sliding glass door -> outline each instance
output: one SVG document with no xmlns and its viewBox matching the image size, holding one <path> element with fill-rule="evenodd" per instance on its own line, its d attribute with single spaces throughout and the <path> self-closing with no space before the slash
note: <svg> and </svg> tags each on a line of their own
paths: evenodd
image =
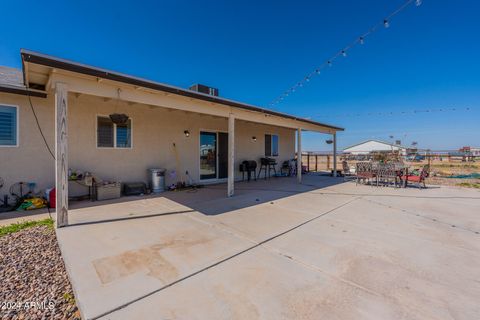
<svg viewBox="0 0 480 320">
<path fill-rule="evenodd" d="M 226 179 L 228 175 L 228 133 L 222 132 L 200 132 L 200 180 L 215 179 Z"/>
<path fill-rule="evenodd" d="M 200 132 L 200 180 L 213 179 L 217 178 L 217 132 Z"/>
</svg>

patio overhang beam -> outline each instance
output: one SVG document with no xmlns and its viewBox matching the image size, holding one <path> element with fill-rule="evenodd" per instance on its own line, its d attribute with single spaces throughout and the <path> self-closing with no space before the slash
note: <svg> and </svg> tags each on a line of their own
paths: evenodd
<svg viewBox="0 0 480 320">
<path fill-rule="evenodd" d="M 330 127 L 307 123 L 302 121 L 261 112 L 236 108 L 229 108 L 219 103 L 209 102 L 192 98 L 185 97 L 145 88 L 141 89 L 135 86 L 108 80 L 98 82 L 96 78 L 79 75 L 68 72 L 58 70 L 50 75 L 52 83 L 57 82 L 67 83 L 69 88 L 69 92 L 89 95 L 112 99 L 118 99 L 118 88 L 122 89 L 120 99 L 126 101 L 130 102 L 174 109 L 190 112 L 204 114 L 226 118 L 229 118 L 229 114 L 233 111 L 236 119 L 294 129 L 298 129 L 300 126 L 303 130 L 331 134 L 338 130 Z"/>
</svg>

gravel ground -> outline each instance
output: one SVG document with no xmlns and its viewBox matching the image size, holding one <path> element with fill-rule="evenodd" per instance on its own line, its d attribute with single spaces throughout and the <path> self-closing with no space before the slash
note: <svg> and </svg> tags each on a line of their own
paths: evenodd
<svg viewBox="0 0 480 320">
<path fill-rule="evenodd" d="M 72 289 L 67 276 L 54 231 L 50 226 L 35 226 L 4 236 L 0 238 L 0 319 L 80 319 L 79 311 L 76 306 Z"/>
</svg>

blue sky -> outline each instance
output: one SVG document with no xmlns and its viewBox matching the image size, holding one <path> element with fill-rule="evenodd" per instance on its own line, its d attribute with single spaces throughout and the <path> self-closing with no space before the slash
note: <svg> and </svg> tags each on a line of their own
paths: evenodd
<svg viewBox="0 0 480 320">
<path fill-rule="evenodd" d="M 178 86 L 185 87 L 197 82 L 220 88 L 220 96 L 266 107 L 278 95 L 368 29 L 401 4 L 404 0 L 269 1 L 74 1 L 4 1 L 0 3 L 3 26 L 0 31 L 0 65 L 20 67 L 19 48 L 25 48 Z M 364 45 L 354 48 L 345 58 L 341 57 L 331 67 L 281 103 L 274 109 L 345 127 L 346 131 L 339 134 L 339 148 L 370 138 L 386 140 L 392 135 L 406 144 L 417 141 L 420 147 L 436 149 L 455 149 L 465 145 L 480 145 L 480 62 L 480 21 L 477 16 L 480 11 L 480 2 L 473 0 L 424 0 L 420 7 L 411 6 L 392 20 L 390 28 L 380 30 L 367 39 Z M 327 150 L 331 147 L 325 144 L 326 136 L 308 133 L 304 136 L 304 149 Z M 461 111 L 401 114 L 405 111 L 454 108 Z M 376 112 L 393 112 L 393 115 L 367 115 Z"/>
</svg>

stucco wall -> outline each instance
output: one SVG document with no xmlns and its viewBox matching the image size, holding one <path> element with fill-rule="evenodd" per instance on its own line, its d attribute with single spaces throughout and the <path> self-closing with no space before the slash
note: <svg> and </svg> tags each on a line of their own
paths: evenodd
<svg viewBox="0 0 480 320">
<path fill-rule="evenodd" d="M 79 170 L 92 172 L 103 179 L 126 182 L 139 181 L 147 181 L 147 168 L 156 167 L 165 168 L 170 172 L 175 169 L 178 179 L 186 181 L 185 171 L 188 171 L 193 181 L 199 182 L 199 134 L 200 130 L 213 131 L 228 131 L 227 119 L 137 104 L 131 105 L 113 100 L 105 101 L 98 97 L 82 95 L 78 97 L 69 94 L 69 167 Z M 40 189 L 54 185 L 54 161 L 46 150 L 28 103 L 28 98 L 20 95 L 0 94 L 0 103 L 19 105 L 19 147 L 0 148 L 0 175 L 5 181 L 5 186 L 0 191 L 0 195 L 6 193 L 11 184 L 18 181 L 35 181 Z M 236 159 L 235 169 L 237 179 L 241 178 L 241 173 L 237 171 L 240 161 L 253 159 L 258 161 L 264 154 L 264 133 L 279 134 L 279 150 L 278 163 L 293 158 L 295 151 L 295 130 L 246 122 L 237 120 L 235 129 Z M 127 113 L 132 118 L 132 149 L 96 148 L 96 115 L 107 115 L 113 112 Z M 54 107 L 53 94 L 48 99 L 32 98 L 42 128 L 50 146 L 54 149 Z M 190 137 L 185 137 L 184 130 L 190 130 Z M 167 183 L 174 182 L 167 173 Z M 252 136 L 257 136 L 257 142 L 252 141 Z"/>
</svg>

